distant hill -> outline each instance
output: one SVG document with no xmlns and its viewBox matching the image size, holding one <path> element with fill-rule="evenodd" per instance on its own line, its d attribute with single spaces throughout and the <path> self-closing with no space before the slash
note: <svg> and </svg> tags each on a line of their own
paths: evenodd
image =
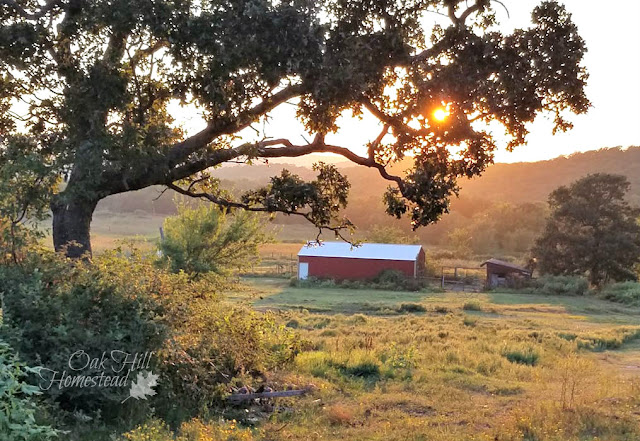
<svg viewBox="0 0 640 441">
<path fill-rule="evenodd" d="M 454 208 L 463 201 L 480 200 L 490 203 L 503 202 L 518 203 L 546 201 L 549 193 L 559 186 L 568 184 L 588 174 L 600 172 L 621 174 L 627 176 L 631 183 L 630 201 L 640 205 L 640 147 L 631 147 L 626 149 L 612 148 L 575 154 L 550 160 L 530 163 L 494 164 L 480 177 L 470 180 L 461 180 L 461 198 L 459 203 L 454 202 Z M 215 170 L 214 174 L 238 191 L 243 191 L 267 183 L 270 177 L 279 173 L 284 167 L 306 179 L 313 179 L 315 173 L 308 167 L 291 164 L 271 163 L 267 165 L 263 164 L 245 165 L 230 165 Z M 173 194 L 169 191 L 158 198 L 161 189 L 156 186 L 140 191 L 111 196 L 99 203 L 98 210 L 108 210 L 114 212 L 133 212 L 137 210 L 159 214 L 170 214 L 174 213 Z M 347 175 L 352 185 L 351 199 L 352 209 L 361 208 L 365 203 L 370 211 L 382 211 L 381 194 L 390 183 L 381 178 L 375 170 L 340 162 L 336 165 Z M 327 159 L 318 155 L 312 159 L 321 160 Z"/>
<path fill-rule="evenodd" d="M 502 163 L 492 165 L 481 177 L 461 183 L 462 189 L 461 194 L 470 198 L 488 198 L 510 202 L 542 201 L 547 199 L 549 193 L 559 186 L 568 184 L 588 174 L 597 173 L 609 173 L 625 175 L 631 183 L 629 199 L 635 203 L 640 205 L 640 147 L 631 147 L 627 149 L 612 148 L 586 152 L 539 162 L 506 164 Z"/>
</svg>

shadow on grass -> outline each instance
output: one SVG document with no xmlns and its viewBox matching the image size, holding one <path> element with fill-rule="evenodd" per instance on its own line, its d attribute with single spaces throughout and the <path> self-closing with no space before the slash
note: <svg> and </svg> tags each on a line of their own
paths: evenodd
<svg viewBox="0 0 640 441">
<path fill-rule="evenodd" d="M 321 311 L 327 313 L 344 313 L 397 314 L 397 308 L 404 304 L 411 304 L 418 303 L 427 297 L 430 293 L 418 292 L 402 292 L 360 289 L 356 290 L 325 288 L 299 288 L 283 286 L 281 288 L 255 301 L 253 305 L 257 308 L 304 309 L 311 311 Z"/>
<path fill-rule="evenodd" d="M 581 315 L 586 317 L 589 321 L 600 322 L 630 324 L 640 324 L 640 308 L 634 308 L 589 296 L 558 296 L 522 293 L 490 292 L 486 294 L 490 303 L 506 306 L 517 306 L 523 311 L 527 308 L 547 306 L 556 307 L 556 311 L 574 315 Z M 554 312 L 550 310 L 546 312 Z"/>
</svg>

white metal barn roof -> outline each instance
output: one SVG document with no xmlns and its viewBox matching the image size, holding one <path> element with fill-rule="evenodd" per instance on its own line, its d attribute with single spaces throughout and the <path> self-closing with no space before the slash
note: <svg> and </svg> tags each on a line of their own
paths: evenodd
<svg viewBox="0 0 640 441">
<path fill-rule="evenodd" d="M 333 257 L 363 259 L 395 260 L 400 261 L 415 261 L 422 247 L 418 245 L 381 244 L 373 243 L 364 243 L 357 247 L 345 242 L 322 242 L 319 244 L 315 242 L 311 242 L 302 247 L 297 256 L 322 257 Z"/>
</svg>

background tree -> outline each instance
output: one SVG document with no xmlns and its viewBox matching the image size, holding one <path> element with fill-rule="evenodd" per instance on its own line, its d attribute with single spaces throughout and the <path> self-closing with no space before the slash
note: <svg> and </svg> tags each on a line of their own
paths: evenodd
<svg viewBox="0 0 640 441">
<path fill-rule="evenodd" d="M 366 236 L 366 241 L 373 243 L 384 243 L 407 244 L 415 244 L 420 242 L 418 237 L 414 235 L 408 234 L 396 226 L 390 225 L 374 225 L 368 232 Z"/>
<path fill-rule="evenodd" d="M 221 211 L 218 206 L 202 205 L 190 209 L 185 203 L 178 207 L 179 212 L 177 216 L 167 218 L 164 222 L 165 239 L 158 245 L 164 259 L 168 260 L 172 270 L 176 272 L 182 270 L 189 274 L 196 275 L 212 272 L 218 274 L 225 275 L 234 270 L 247 269 L 259 260 L 258 245 L 266 242 L 268 238 L 263 229 L 263 223 L 257 216 L 247 212 L 238 212 L 233 217 Z"/>
<path fill-rule="evenodd" d="M 273 180 L 268 187 L 231 201 L 206 170 L 229 161 L 251 161 L 257 158 L 296 157 L 316 152 L 340 154 L 359 165 L 372 168 L 392 184 L 384 196 L 388 214 L 398 217 L 408 215 L 414 228 L 434 222 L 449 208 L 449 197 L 458 192 L 457 177 L 478 175 L 492 162 L 495 140 L 484 124 L 496 120 L 504 125 L 511 147 L 526 142 L 527 126 L 541 111 L 555 115 L 555 130 L 569 129 L 564 112 L 584 113 L 590 105 L 584 94 L 586 74 L 581 64 L 586 47 L 564 6 L 546 0 L 532 12 L 532 27 L 504 35 L 495 28 L 494 2 L 487 0 L 354 0 L 291 0 L 153 1 L 103 0 L 52 0 L 42 3 L 25 0 L 0 0 L 0 103 L 1 149 L 9 148 L 26 135 L 38 154 L 47 159 L 52 174 L 65 176 L 68 184 L 60 191 L 50 193 L 55 249 L 77 242 L 66 250 L 71 257 L 90 251 L 90 221 L 99 199 L 157 184 L 228 207 L 302 215 L 318 226 L 338 232 L 352 225 L 337 214 L 347 203 L 348 182 L 332 167 L 320 167 L 316 183 L 307 183 L 287 172 Z M 297 105 L 297 114 L 314 140 L 297 146 L 283 134 L 268 139 L 263 132 L 253 141 L 238 141 L 237 134 L 272 115 L 275 109 L 289 101 Z M 326 141 L 326 135 L 338 129 L 336 118 L 349 109 L 356 115 L 368 112 L 380 121 L 380 132 L 372 136 L 363 157 Z M 194 106 L 208 123 L 201 131 L 188 137 L 170 116 L 169 105 L 177 102 Z M 414 166 L 404 175 L 391 175 L 386 167 L 409 155 Z M 425 27 L 425 16 L 435 13 L 449 18 L 448 26 Z"/>
<path fill-rule="evenodd" d="M 591 284 L 599 286 L 609 281 L 635 280 L 637 276 L 633 267 L 640 262 L 640 227 L 638 223 L 639 209 L 630 205 L 625 199 L 630 184 L 624 176 L 605 174 L 591 174 L 566 187 L 559 187 L 550 195 L 549 202 L 551 214 L 543 234 L 537 241 L 532 254 L 538 258 L 538 267 L 541 272 L 559 275 L 587 275 Z"/>
<path fill-rule="evenodd" d="M 22 259 L 26 247 L 42 236 L 39 223 L 47 217 L 49 204 L 48 196 L 59 184 L 59 177 L 52 172 L 48 159 L 43 157 L 38 153 L 36 145 L 26 137 L 16 137 L 8 144 L 0 148 L 0 263 L 19 263 Z"/>
</svg>

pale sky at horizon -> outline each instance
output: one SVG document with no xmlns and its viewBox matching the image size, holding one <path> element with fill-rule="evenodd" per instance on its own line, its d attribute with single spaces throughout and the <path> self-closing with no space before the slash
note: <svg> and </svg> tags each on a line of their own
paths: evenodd
<svg viewBox="0 0 640 441">
<path fill-rule="evenodd" d="M 602 2 L 591 0 L 562 0 L 572 15 L 581 36 L 585 39 L 588 50 L 584 63 L 590 75 L 586 92 L 593 106 L 586 115 L 569 115 L 575 127 L 570 132 L 551 135 L 552 123 L 542 115 L 531 126 L 527 145 L 518 147 L 512 152 L 507 152 L 503 146 L 496 152 L 496 162 L 540 161 L 578 152 L 610 147 L 640 145 L 640 23 L 640 0 L 610 0 L 604 7 Z M 345 117 L 340 120 L 341 130 L 335 135 L 327 136 L 328 141 L 349 148 L 359 154 L 364 154 L 363 145 L 374 137 L 380 130 L 378 121 L 370 116 L 361 121 Z M 303 135 L 309 140 L 301 125 L 295 121 L 295 107 L 286 105 L 274 112 L 272 122 L 266 128 L 266 135 L 275 138 L 287 138 L 296 143 L 304 143 Z M 541 0 L 504 0 L 511 17 L 502 9 L 497 10 L 501 30 L 508 32 L 514 28 L 530 26 L 530 13 Z M 193 115 L 187 116 L 183 114 L 178 117 L 189 132 L 203 128 L 201 120 Z"/>
</svg>

